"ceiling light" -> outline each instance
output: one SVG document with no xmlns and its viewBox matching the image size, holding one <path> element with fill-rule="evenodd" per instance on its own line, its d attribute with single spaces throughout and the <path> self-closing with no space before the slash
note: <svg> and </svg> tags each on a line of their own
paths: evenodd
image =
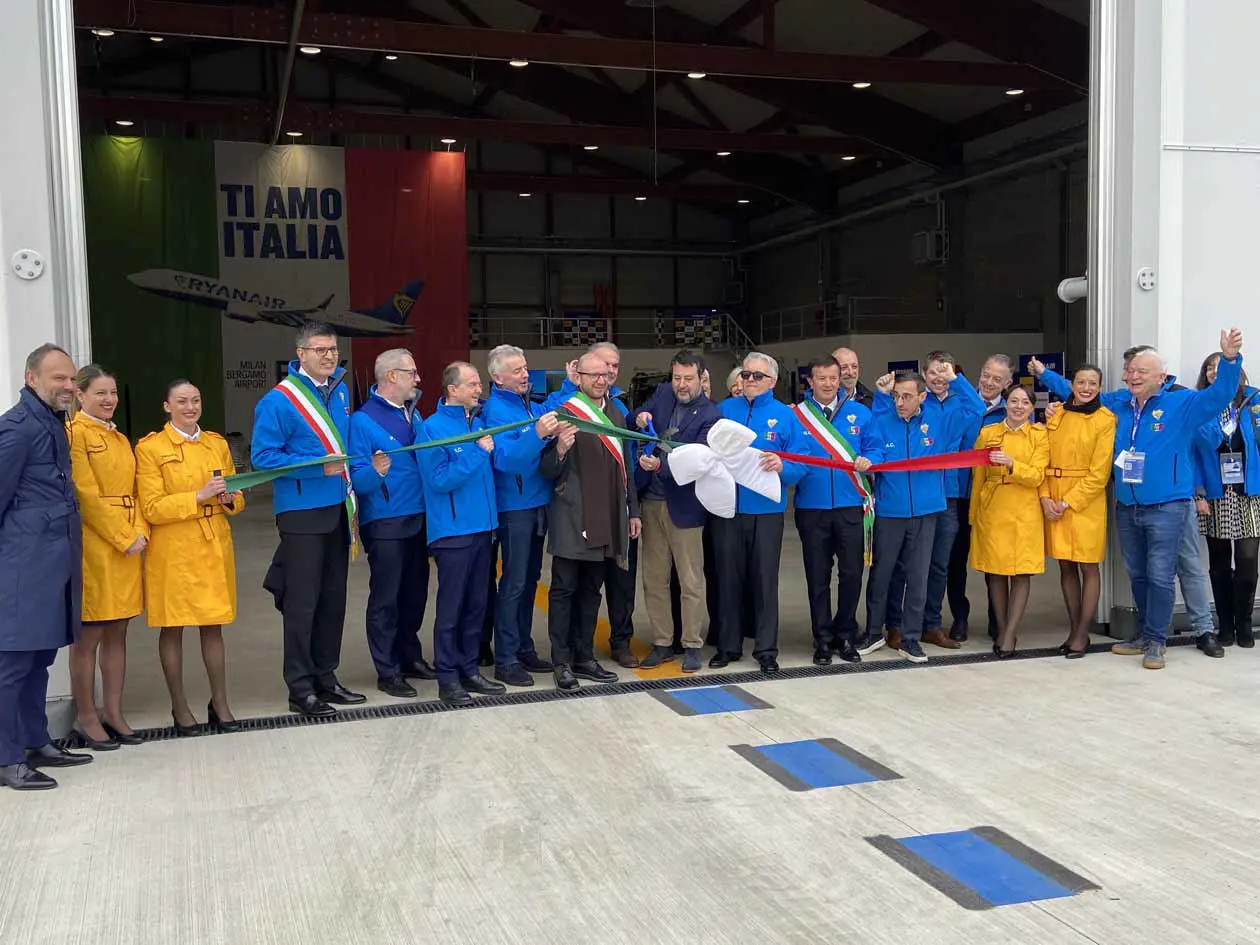
<svg viewBox="0 0 1260 945">
<path fill-rule="evenodd" d="M 293 138 L 298 138 L 303 136 L 303 132 L 294 130 L 290 130 L 285 132 L 286 136 Z"/>
<path fill-rule="evenodd" d="M 383 57 L 388 61 L 396 61 L 399 57 L 395 54 L 387 54 Z"/>
<path fill-rule="evenodd" d="M 848 154 L 842 156 L 841 160 L 846 162 L 850 162 L 856 160 L 856 155 Z"/>
<path fill-rule="evenodd" d="M 102 38 L 107 38 L 115 35 L 114 31 L 110 29 L 93 29 L 91 32 L 96 36 Z"/>
<path fill-rule="evenodd" d="M 134 121 L 130 120 L 120 119 L 115 121 L 115 125 L 116 124 L 122 127 L 130 127 L 134 125 Z"/>
<path fill-rule="evenodd" d="M 1005 94 L 1008 96 L 1018 96 L 1024 94 L 1024 89 L 1013 88 L 1006 90 Z"/>
<path fill-rule="evenodd" d="M 647 200 L 647 197 L 642 195 L 636 195 L 633 199 L 637 202 L 643 202 Z"/>
<path fill-rule="evenodd" d="M 529 192 L 522 192 L 518 194 L 518 197 L 523 198 L 528 198 L 533 195 Z"/>
<path fill-rule="evenodd" d="M 721 157 L 726 157 L 731 156 L 732 152 L 728 150 L 724 150 L 716 152 L 716 156 Z"/>
<path fill-rule="evenodd" d="M 316 46 L 299 46 L 299 51 L 307 55 L 317 55 L 322 52 L 321 48 Z"/>
<path fill-rule="evenodd" d="M 742 205 L 746 205 L 750 203 L 750 200 L 746 198 L 740 198 L 737 202 Z"/>
<path fill-rule="evenodd" d="M 871 87 L 872 83 L 864 81 L 860 81 L 852 83 L 852 88 L 860 90 L 867 89 Z"/>
<path fill-rule="evenodd" d="M 706 78 L 707 73 L 697 71 L 693 71 L 686 74 L 689 79 L 697 80 Z"/>
<path fill-rule="evenodd" d="M 523 68 L 529 65 L 529 60 L 518 58 L 513 59 L 509 60 L 509 66 L 516 68 Z"/>
<path fill-rule="evenodd" d="M 440 139 L 441 143 L 447 145 L 451 145 L 456 143 L 457 139 L 449 137 L 445 137 Z"/>
<path fill-rule="evenodd" d="M 160 36 L 150 36 L 149 40 L 154 43 L 160 43 L 164 42 L 164 37 Z"/>
<path fill-rule="evenodd" d="M 597 145 L 585 145 L 582 150 L 589 151 L 594 151 L 598 150 L 599 146 Z"/>
</svg>

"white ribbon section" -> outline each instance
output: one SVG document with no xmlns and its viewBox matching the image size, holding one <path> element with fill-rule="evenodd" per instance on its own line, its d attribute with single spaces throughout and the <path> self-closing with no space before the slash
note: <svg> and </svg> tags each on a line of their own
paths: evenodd
<svg viewBox="0 0 1260 945">
<path fill-rule="evenodd" d="M 673 448 L 669 453 L 669 467 L 675 481 L 683 485 L 695 481 L 697 498 L 710 513 L 726 519 L 733 518 L 736 511 L 737 483 L 775 502 L 781 501 L 782 484 L 778 473 L 760 469 L 762 451 L 750 448 L 757 435 L 744 425 L 725 418 L 717 421 L 708 433 L 707 444 L 686 444 Z"/>
</svg>

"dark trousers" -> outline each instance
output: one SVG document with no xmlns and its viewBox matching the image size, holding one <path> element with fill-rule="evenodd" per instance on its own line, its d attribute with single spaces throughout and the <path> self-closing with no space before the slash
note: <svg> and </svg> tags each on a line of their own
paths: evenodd
<svg viewBox="0 0 1260 945">
<path fill-rule="evenodd" d="M 857 609 L 862 587 L 865 546 L 862 507 L 823 510 L 795 509 L 795 522 L 801 542 L 815 648 L 825 648 L 846 639 L 852 642 L 857 634 Z M 837 566 L 837 602 L 833 618 L 831 598 L 831 576 L 834 561 Z"/>
<path fill-rule="evenodd" d="M 959 499 L 947 499 L 947 509 L 939 515 L 934 532 L 933 547 L 928 579 L 923 624 L 924 630 L 933 630 L 943 627 L 942 610 L 947 591 L 949 568 L 956 542 Z M 904 569 L 898 564 L 894 569 L 891 581 L 886 614 L 886 627 L 891 630 L 900 630 L 906 585 Z"/>
<path fill-rule="evenodd" d="M 745 619 L 745 593 L 751 589 L 755 637 L 753 656 L 759 659 L 777 657 L 779 620 L 779 574 L 784 521 L 783 513 L 763 514 L 738 513 L 731 519 L 716 518 L 711 522 L 721 589 L 719 608 L 721 619 L 721 636 L 718 643 L 720 650 L 732 657 L 742 652 L 742 630 Z"/>
<path fill-rule="evenodd" d="M 400 675 L 403 665 L 409 665 L 423 658 L 419 634 L 427 603 L 429 578 L 429 554 L 422 525 L 419 535 L 400 539 L 364 539 L 370 570 L 366 625 L 369 650 L 379 679 L 386 679 Z"/>
<path fill-rule="evenodd" d="M 572 559 L 552 556 L 549 598 L 548 629 L 551 647 L 551 660 L 556 666 L 587 662 L 594 660 L 594 635 L 608 559 L 592 561 Z"/>
<path fill-rule="evenodd" d="M 547 519 L 545 506 L 535 509 L 500 512 L 498 538 L 502 556 L 502 575 L 498 585 L 495 619 L 494 651 L 498 668 L 506 668 L 517 664 L 521 656 L 535 654 L 535 647 L 532 638 L 532 626 L 536 591 L 542 568 Z"/>
<path fill-rule="evenodd" d="M 604 567 L 604 591 L 610 626 L 610 648 L 613 653 L 628 648 L 634 636 L 633 618 L 637 583 L 637 554 L 639 541 L 635 539 L 629 542 L 627 570 L 620 568 L 614 559 L 606 557 Z"/>
<path fill-rule="evenodd" d="M 958 531 L 954 541 L 948 565 L 946 591 L 954 628 L 967 625 L 971 606 L 966 593 L 969 564 L 971 529 L 969 518 L 970 498 L 960 498 L 957 505 Z M 991 637 L 996 637 L 996 618 L 991 597 L 987 600 L 987 627 Z"/>
<path fill-rule="evenodd" d="M 1233 541 L 1208 537 L 1206 541 L 1209 555 L 1209 575 L 1221 633 L 1228 638 L 1240 631 L 1244 637 L 1251 631 L 1258 576 L 1258 557 L 1260 553 L 1260 540 L 1250 538 Z"/>
<path fill-rule="evenodd" d="M 42 747 L 50 742 L 47 726 L 46 703 L 49 674 L 48 667 L 55 661 L 56 649 L 25 651 L 0 651 L 0 767 L 26 762 L 25 749 Z"/>
<path fill-rule="evenodd" d="M 491 542 L 487 582 L 487 593 L 486 606 L 479 638 L 479 655 L 490 655 L 493 651 L 492 642 L 494 637 L 495 619 L 497 611 L 498 591 L 498 578 L 499 544 L 497 532 L 491 534 Z"/>
<path fill-rule="evenodd" d="M 903 640 L 918 640 L 922 636 L 923 618 L 937 514 L 903 519 L 876 516 L 873 543 L 873 563 L 867 587 L 867 611 L 866 634 L 879 637 L 885 625 L 887 604 L 893 570 L 899 562 L 906 576 L 905 604 L 901 629 Z"/>
<path fill-rule="evenodd" d="M 292 699 L 297 700 L 337 684 L 336 671 L 339 665 L 346 607 L 349 558 L 349 532 L 346 512 L 342 510 L 338 527 L 325 534 L 280 533 L 280 556 L 285 578 L 283 599 L 284 653 L 284 678 Z"/>
<path fill-rule="evenodd" d="M 478 676 L 478 652 L 483 621 L 487 604 L 487 573 L 490 568 L 490 533 L 441 539 L 430 547 L 437 565 L 438 581 L 434 629 L 434 648 L 435 668 L 440 688 L 454 688 L 464 679 Z"/>
</svg>

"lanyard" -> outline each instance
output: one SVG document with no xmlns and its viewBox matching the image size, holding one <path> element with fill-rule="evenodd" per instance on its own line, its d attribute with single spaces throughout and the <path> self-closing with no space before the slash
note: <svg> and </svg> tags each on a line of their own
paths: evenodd
<svg viewBox="0 0 1260 945">
<path fill-rule="evenodd" d="M 1134 448 L 1142 414 L 1145 408 L 1139 408 L 1135 397 L 1131 401 L 1131 409 L 1133 413 L 1133 419 L 1131 431 L 1130 445 L 1130 449 Z"/>
</svg>

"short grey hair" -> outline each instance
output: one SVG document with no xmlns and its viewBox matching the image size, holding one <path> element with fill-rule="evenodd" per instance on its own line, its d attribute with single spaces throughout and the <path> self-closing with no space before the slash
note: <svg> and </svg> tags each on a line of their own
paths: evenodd
<svg viewBox="0 0 1260 945">
<path fill-rule="evenodd" d="M 476 372 L 475 367 L 469 363 L 464 361 L 456 361 L 447 365 L 443 371 L 442 380 L 442 394 L 445 396 L 449 386 L 459 386 L 462 369 L 467 368 Z"/>
<path fill-rule="evenodd" d="M 375 361 L 374 370 L 375 379 L 378 384 L 383 382 L 389 371 L 401 369 L 404 358 L 413 357 L 410 351 L 404 348 L 396 348 L 387 350 L 378 355 Z"/>
<path fill-rule="evenodd" d="M 761 361 L 767 364 L 769 369 L 767 372 L 771 378 L 777 382 L 779 375 L 779 366 L 776 360 L 771 356 L 762 352 L 754 351 L 747 354 L 742 363 L 744 370 L 748 370 L 751 362 L 756 361 Z"/>
<path fill-rule="evenodd" d="M 517 346 L 507 344 L 503 344 L 496 347 L 489 352 L 487 360 L 487 371 L 492 375 L 498 373 L 503 369 L 504 363 L 507 359 L 518 356 L 524 358 L 525 354 L 524 350 Z"/>
<path fill-rule="evenodd" d="M 742 369 L 740 366 L 736 366 L 728 373 L 726 381 L 726 388 L 729 389 L 739 377 Z"/>
<path fill-rule="evenodd" d="M 306 348 L 314 337 L 328 337 L 337 338 L 336 330 L 331 326 L 325 323 L 312 321 L 304 323 L 299 330 L 296 337 L 296 348 Z"/>
<path fill-rule="evenodd" d="M 1156 359 L 1160 367 L 1161 373 L 1167 373 L 1167 360 L 1156 348 L 1147 346 L 1133 355 L 1129 362 L 1131 362 L 1140 357 L 1150 356 Z"/>
<path fill-rule="evenodd" d="M 587 352 L 592 354 L 604 349 L 610 350 L 616 354 L 620 355 L 620 350 L 616 344 L 610 341 L 604 341 L 592 344 L 588 347 Z"/>
<path fill-rule="evenodd" d="M 998 353 L 989 355 L 982 364 L 997 364 L 1005 367 L 1013 379 L 1015 372 L 1015 367 L 1011 358 L 1007 354 Z"/>
<path fill-rule="evenodd" d="M 56 353 L 64 354 L 68 359 L 70 354 L 61 347 L 53 343 L 47 343 L 38 347 L 27 356 L 25 363 L 25 371 L 29 373 L 38 374 L 46 357 L 51 354 Z"/>
</svg>

